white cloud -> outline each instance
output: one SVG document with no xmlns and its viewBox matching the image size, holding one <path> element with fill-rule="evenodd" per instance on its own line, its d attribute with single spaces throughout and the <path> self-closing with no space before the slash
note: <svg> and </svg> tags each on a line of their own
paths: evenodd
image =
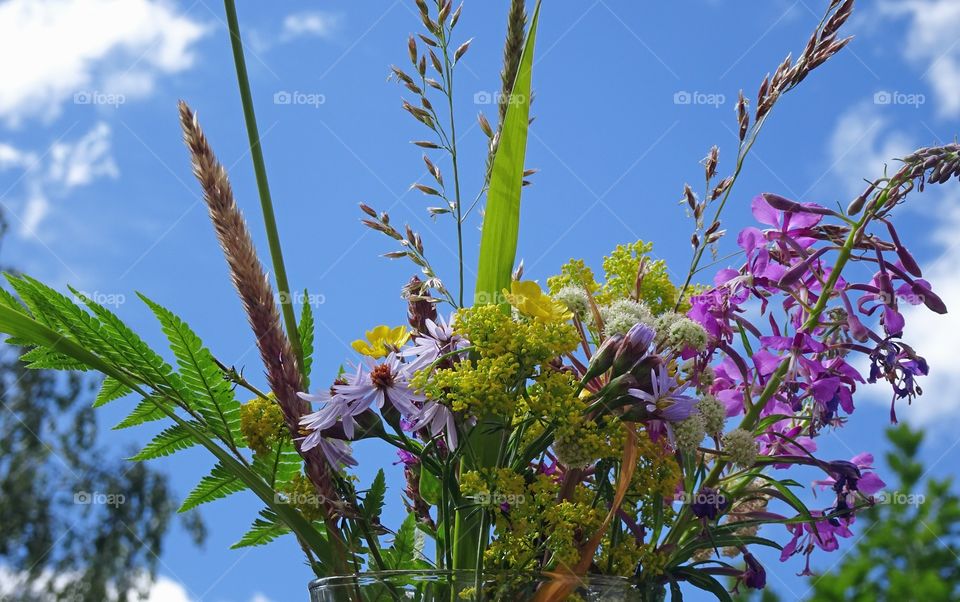
<svg viewBox="0 0 960 602">
<path fill-rule="evenodd" d="M 960 117 L 960 45 L 957 34 L 960 29 L 960 3 L 955 0 L 886 0 L 876 5 L 880 18 L 907 18 L 909 23 L 905 39 L 904 55 L 907 59 L 920 67 L 933 90 L 938 103 L 937 110 L 941 116 Z"/>
<path fill-rule="evenodd" d="M 947 304 L 949 313 L 943 315 L 935 314 L 922 305 L 901 307 L 906 322 L 904 337 L 929 364 L 931 374 L 918 380 L 924 392 L 910 407 L 898 401 L 897 414 L 899 419 L 928 427 L 949 426 L 960 416 L 960 365 L 957 361 L 957 351 L 955 333 L 960 332 L 960 281 L 960 240 L 955 236 L 960 227 L 960 194 L 954 193 L 948 195 L 925 219 L 936 217 L 936 226 L 929 237 L 938 247 L 933 262 L 924 262 L 924 278 L 930 282 L 933 289 Z M 864 391 L 869 399 L 886 405 L 890 403 L 891 393 L 888 383 L 876 383 Z"/>
<path fill-rule="evenodd" d="M 340 21 L 339 15 L 320 11 L 307 11 L 289 14 L 284 18 L 281 39 L 285 41 L 305 36 L 327 38 L 331 36 L 338 28 Z"/>
<path fill-rule="evenodd" d="M 12 169 L 23 171 L 19 177 L 23 180 L 26 198 L 21 202 L 4 203 L 15 221 L 20 235 L 35 235 L 40 224 L 49 214 L 51 207 L 51 199 L 61 199 L 74 189 L 88 185 L 101 178 L 118 178 L 119 170 L 111 153 L 111 129 L 106 123 L 100 122 L 84 135 L 73 141 L 59 141 L 53 144 L 45 155 L 38 159 L 34 153 L 23 151 L 12 146 L 0 143 L 0 171 Z"/>
<path fill-rule="evenodd" d="M 262 593 L 255 593 L 249 602 L 271 602 L 273 601 Z"/>
<path fill-rule="evenodd" d="M 851 200 L 861 193 L 866 187 L 865 180 L 873 180 L 883 175 L 885 165 L 896 167 L 893 160 L 908 155 L 914 148 L 908 137 L 902 133 L 888 128 L 889 122 L 881 113 L 877 106 L 867 103 L 863 103 L 852 107 L 841 115 L 834 130 L 828 147 L 831 171 L 841 182 L 847 197 Z"/>
<path fill-rule="evenodd" d="M 7 600 L 6 596 L 17 596 L 25 593 L 28 583 L 31 583 L 30 590 L 35 594 L 42 595 L 45 588 L 50 584 L 56 589 L 62 588 L 70 576 L 59 574 L 55 576 L 48 570 L 43 571 L 32 583 L 28 582 L 24 573 L 12 570 L 6 566 L 0 565 L 0 599 Z M 187 590 L 181 583 L 161 575 L 150 585 L 145 602 L 193 602 Z M 129 593 L 132 599 L 141 599 L 137 595 L 141 589 L 145 588 L 147 582 L 145 578 L 139 581 L 141 587 L 135 588 Z"/>
<path fill-rule="evenodd" d="M 206 26 L 176 11 L 174 6 L 165 0 L 8 0 L 0 4 L 0 56 L 6 57 L 0 64 L 0 119 L 15 127 L 28 118 L 53 119 L 75 95 L 98 93 L 138 96 L 151 92 L 157 75 L 180 72 L 194 63 L 193 44 L 207 32 Z"/>
</svg>

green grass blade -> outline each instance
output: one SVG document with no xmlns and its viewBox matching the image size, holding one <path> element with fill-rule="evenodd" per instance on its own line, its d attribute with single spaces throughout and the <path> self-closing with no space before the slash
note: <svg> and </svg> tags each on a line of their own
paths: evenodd
<svg viewBox="0 0 960 602">
<path fill-rule="evenodd" d="M 475 303 L 500 302 L 502 289 L 509 287 L 515 260 L 519 230 L 520 204 L 528 134 L 531 95 L 533 58 L 540 7 L 538 0 L 533 16 L 521 59 L 516 80 L 512 90 L 491 171 L 481 242 L 477 281 L 475 291 Z"/>
</svg>

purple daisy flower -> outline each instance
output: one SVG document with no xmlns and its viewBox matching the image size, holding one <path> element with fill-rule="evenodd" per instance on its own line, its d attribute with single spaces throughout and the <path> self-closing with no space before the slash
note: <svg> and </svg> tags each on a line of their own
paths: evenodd
<svg viewBox="0 0 960 602">
<path fill-rule="evenodd" d="M 450 408 L 436 401 L 428 401 L 413 418 L 414 429 L 425 427 L 429 429 L 430 433 L 434 436 L 444 435 L 447 445 L 450 450 L 456 449 L 458 441 L 456 426 L 453 413 Z"/>
<path fill-rule="evenodd" d="M 392 405 L 404 416 L 409 417 L 418 413 L 419 409 L 416 403 L 424 401 L 424 397 L 416 393 L 409 387 L 408 376 L 408 368 L 395 353 L 390 353 L 380 365 L 370 361 L 367 366 L 359 365 L 356 373 L 346 384 L 334 386 L 334 399 L 344 400 L 350 404 L 350 412 L 355 416 L 371 408 L 374 404 L 381 410 L 388 401 Z"/>
<path fill-rule="evenodd" d="M 457 351 L 469 345 L 468 341 L 453 331 L 453 317 L 448 321 L 441 317 L 436 321 L 429 319 L 425 320 L 425 327 L 427 332 L 423 335 L 414 337 L 412 346 L 405 349 L 402 354 L 407 360 L 407 365 L 410 373 L 426 368 L 436 361 L 442 355 Z M 455 360 L 455 355 L 450 358 Z"/>
<path fill-rule="evenodd" d="M 688 385 L 679 386 L 676 380 L 668 374 L 667 370 L 662 366 L 656 370 L 651 370 L 651 392 L 640 389 L 629 389 L 627 394 L 645 403 L 648 412 L 667 422 L 677 422 L 685 419 L 696 413 L 696 400 L 692 397 L 682 394 Z"/>
<path fill-rule="evenodd" d="M 301 440 L 301 450 L 305 452 L 318 447 L 329 463 L 336 468 L 357 466 L 358 462 L 352 457 L 352 449 L 348 442 L 336 439 L 324 437 L 321 430 L 315 430 Z"/>
</svg>

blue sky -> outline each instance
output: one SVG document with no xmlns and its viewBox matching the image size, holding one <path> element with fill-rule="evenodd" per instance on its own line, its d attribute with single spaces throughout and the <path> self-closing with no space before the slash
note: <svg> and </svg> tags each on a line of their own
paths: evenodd
<svg viewBox="0 0 960 602">
<path fill-rule="evenodd" d="M 159 349 L 165 346 L 158 327 L 133 293 L 138 290 L 182 314 L 219 358 L 259 377 L 257 354 L 236 300 L 180 139 L 175 102 L 182 97 L 192 105 L 225 166 L 263 250 L 261 223 L 222 9 L 214 0 L 6 0 L 0 8 L 0 162 L 0 203 L 11 230 L 2 247 L 2 261 L 58 286 L 70 284 L 110 305 Z M 752 99 L 761 79 L 790 52 L 799 53 L 826 2 L 816 0 L 632 2 L 616 0 L 544 3 L 534 74 L 536 97 L 527 164 L 540 170 L 524 197 L 519 253 L 530 277 L 544 279 L 572 256 L 596 264 L 616 243 L 647 239 L 680 276 L 688 263 L 690 224 L 678 204 L 684 182 L 700 182 L 700 160 L 716 142 L 725 174 L 735 151 L 734 101 L 740 88 Z M 291 281 L 313 294 L 320 342 L 314 380 L 321 381 L 352 355 L 347 343 L 378 322 L 402 323 L 406 311 L 397 294 L 412 266 L 379 258 L 390 242 L 359 226 L 357 203 L 363 200 L 423 234 L 427 255 L 451 284 L 456 279 L 453 224 L 426 217 L 427 198 L 408 188 L 425 174 L 419 152 L 408 143 L 426 133 L 399 108 L 402 88 L 387 79 L 389 64 L 406 62 L 405 37 L 419 28 L 412 0 L 241 3 L 239 8 L 266 159 Z M 753 153 L 727 212 L 726 227 L 733 232 L 747 224 L 749 199 L 759 191 L 773 191 L 799 200 L 847 204 L 865 178 L 881 174 L 884 162 L 919 146 L 954 140 L 960 118 L 960 5 L 950 0 L 864 2 L 847 28 L 856 41 L 782 100 Z M 259 507 L 252 498 L 239 496 L 202 508 L 211 533 L 205 550 L 195 550 L 178 530 L 168 539 L 153 600 L 256 602 L 304 599 L 308 573 L 291 541 L 241 553 L 226 550 L 246 529 Z M 496 90 L 507 0 L 467 1 L 458 31 L 475 40 L 458 70 L 457 95 L 465 187 L 471 197 L 482 176 L 485 138 L 475 125 L 477 112 L 495 113 L 488 96 Z M 900 416 L 930 429 L 924 453 L 933 475 L 947 475 L 959 457 L 954 425 L 960 416 L 960 370 L 944 333 L 960 330 L 957 314 L 943 316 L 908 314 L 907 334 L 933 366 L 922 400 Z M 960 225 L 960 193 L 949 186 L 917 198 L 901 211 L 902 234 L 947 302 L 960 296 L 960 251 L 953 234 Z M 866 450 L 882 453 L 886 394 L 866 391 L 843 438 L 826 435 L 820 445 L 839 459 Z M 162 462 L 181 496 L 213 465 L 199 449 Z M 799 559 L 785 565 L 769 561 L 770 582 L 789 600 L 805 595 Z M 359 446 L 361 482 L 368 482 L 376 467 L 393 461 L 380 448 Z M 104 442 L 120 451 L 147 438 L 149 430 L 101 434 Z M 474 272 L 479 219 L 467 226 L 468 281 Z M 104 427 L 119 421 L 126 409 L 121 401 L 100 413 Z M 842 552 L 817 559 L 826 571 Z"/>
</svg>

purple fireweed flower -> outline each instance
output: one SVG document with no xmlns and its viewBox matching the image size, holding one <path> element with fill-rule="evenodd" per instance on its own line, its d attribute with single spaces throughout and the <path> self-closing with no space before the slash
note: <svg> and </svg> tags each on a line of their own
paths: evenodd
<svg viewBox="0 0 960 602">
<path fill-rule="evenodd" d="M 765 433 L 758 438 L 759 448 L 759 454 L 767 456 L 794 456 L 807 457 L 817 450 L 817 445 L 813 438 L 802 434 L 806 427 L 799 425 L 791 425 L 791 420 L 786 419 L 777 422 L 770 426 Z M 792 408 L 784 404 L 772 403 L 771 414 L 777 414 L 792 415 Z M 775 469 L 789 468 L 790 464 L 785 463 L 774 464 Z"/>
<path fill-rule="evenodd" d="M 871 472 L 874 458 L 872 454 L 864 452 L 855 456 L 849 461 L 835 461 L 827 463 L 825 468 L 830 476 L 822 480 L 813 482 L 822 489 L 829 487 L 837 494 L 837 501 L 835 510 L 839 512 L 846 511 L 853 509 L 858 492 L 865 496 L 870 496 L 882 489 L 886 485 L 875 472 Z"/>
<path fill-rule="evenodd" d="M 804 212 L 783 211 L 779 209 L 775 209 L 763 195 L 757 195 L 751 203 L 751 210 L 756 220 L 763 224 L 772 226 L 771 233 L 777 233 L 782 236 L 790 238 L 804 248 L 811 246 L 817 240 L 810 237 L 810 229 L 817 225 L 824 215 L 812 211 Z M 820 205 L 813 203 L 800 204 L 806 209 L 816 211 L 823 209 Z"/>
<path fill-rule="evenodd" d="M 918 395 L 922 393 L 922 389 L 916 384 L 915 377 L 928 375 L 929 370 L 926 360 L 918 355 L 906 344 L 898 343 L 888 339 L 879 343 L 875 349 L 870 352 L 871 365 L 867 382 L 874 383 L 881 379 L 887 380 L 893 388 L 890 413 L 891 422 L 897 423 L 895 404 L 898 399 L 907 398 L 908 402 Z"/>
<path fill-rule="evenodd" d="M 740 577 L 744 585 L 752 589 L 763 589 L 766 584 L 766 575 L 764 567 L 760 563 L 753 555 L 748 552 L 744 552 L 743 557 L 746 564 L 745 569 Z"/>
<path fill-rule="evenodd" d="M 816 547 L 831 553 L 839 548 L 839 537 L 850 538 L 853 534 L 849 527 L 855 521 L 853 516 L 847 517 L 824 519 L 817 520 L 812 523 L 799 523 L 787 525 L 787 529 L 794 536 L 781 550 L 780 560 L 784 562 L 795 554 L 802 553 L 806 556 L 806 563 L 805 568 L 800 575 L 811 575 L 810 566 L 810 556 Z M 823 512 L 814 510 L 810 512 L 811 516 L 818 518 L 823 516 Z"/>
<path fill-rule="evenodd" d="M 419 464 L 419 458 L 414 454 L 406 450 L 400 449 L 397 450 L 398 462 L 396 463 L 402 463 L 405 467 L 414 465 Z"/>
</svg>

